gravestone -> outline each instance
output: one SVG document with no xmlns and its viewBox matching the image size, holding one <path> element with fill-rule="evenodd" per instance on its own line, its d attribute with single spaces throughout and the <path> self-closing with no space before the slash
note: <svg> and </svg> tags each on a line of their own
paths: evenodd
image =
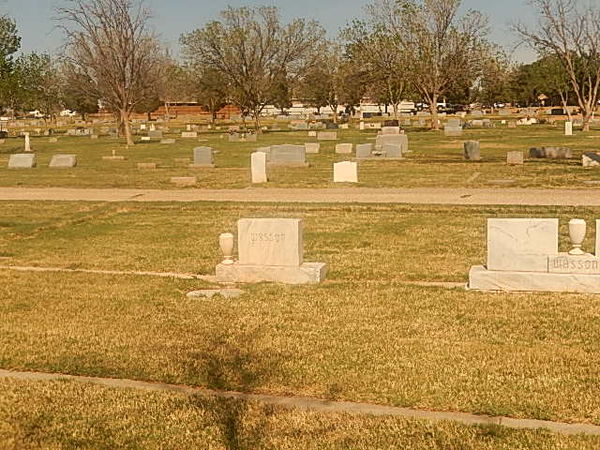
<svg viewBox="0 0 600 450">
<path fill-rule="evenodd" d="M 444 135 L 447 137 L 459 137 L 463 135 L 463 128 L 460 126 L 453 126 L 448 124 L 444 126 Z"/>
<path fill-rule="evenodd" d="M 195 131 L 186 131 L 181 133 L 181 137 L 184 138 L 198 138 L 198 133 Z"/>
<path fill-rule="evenodd" d="M 342 144 L 337 144 L 335 148 L 335 153 L 338 154 L 351 154 L 353 150 L 353 144 L 349 143 L 344 143 Z"/>
<path fill-rule="evenodd" d="M 267 163 L 267 154 L 261 151 L 252 153 L 251 158 L 251 171 L 252 183 L 266 183 L 267 181 L 266 167 Z"/>
<path fill-rule="evenodd" d="M 337 132 L 332 132 L 330 131 L 326 132 L 322 131 L 317 133 L 317 140 L 322 141 L 335 141 L 338 139 L 337 134 Z"/>
<path fill-rule="evenodd" d="M 587 227 L 585 221 L 578 219 L 569 221 L 569 235 L 571 239 L 572 249 L 567 253 L 558 253 L 559 233 L 559 219 L 488 219 L 488 259 L 487 266 L 472 266 L 469 276 L 469 289 L 488 291 L 528 291 L 600 293 L 600 232 L 596 232 L 596 255 L 587 253 L 582 249 Z M 596 230 L 600 230 L 600 221 L 596 221 Z"/>
<path fill-rule="evenodd" d="M 529 154 L 531 158 L 561 159 L 568 159 L 572 158 L 572 151 L 570 148 L 562 147 L 535 147 L 530 149 Z"/>
<path fill-rule="evenodd" d="M 401 149 L 401 154 L 409 153 L 408 136 L 404 134 L 397 135 L 381 135 L 377 136 L 376 141 L 376 150 L 382 150 L 384 145 L 390 144 L 393 145 L 399 145 Z"/>
<path fill-rule="evenodd" d="M 211 147 L 196 147 L 193 151 L 194 162 L 191 166 L 193 168 L 215 168 L 213 150 Z"/>
<path fill-rule="evenodd" d="M 141 139 L 142 142 L 150 142 L 151 140 L 152 139 L 148 136 L 142 136 Z"/>
<path fill-rule="evenodd" d="M 166 145 L 170 145 L 175 144 L 176 140 L 174 139 L 162 139 L 160 142 L 160 144 Z"/>
<path fill-rule="evenodd" d="M 480 143 L 477 141 L 465 141 L 464 144 L 464 159 L 472 161 L 481 161 L 480 147 Z"/>
<path fill-rule="evenodd" d="M 49 164 L 49 168 L 71 168 L 76 167 L 77 163 L 77 156 L 73 154 L 58 154 L 53 156 Z"/>
<path fill-rule="evenodd" d="M 50 137 L 52 138 L 49 138 L 48 142 L 51 143 L 56 143 L 58 142 L 58 138 L 54 137 Z"/>
<path fill-rule="evenodd" d="M 334 163 L 334 183 L 358 183 L 358 165 L 356 162 L 344 161 L 345 162 Z"/>
<path fill-rule="evenodd" d="M 591 152 L 587 152 L 582 155 L 582 166 L 585 167 L 593 167 L 600 166 L 600 155 L 599 153 Z"/>
<path fill-rule="evenodd" d="M 302 167 L 307 167 L 306 158 L 306 148 L 302 145 L 291 145 L 287 144 L 285 145 L 277 145 L 271 146 L 268 156 L 268 164 L 275 166 Z"/>
<path fill-rule="evenodd" d="M 401 130 L 399 126 L 383 126 L 381 130 L 381 134 L 384 135 L 399 135 Z"/>
<path fill-rule="evenodd" d="M 152 129 L 148 131 L 148 137 L 152 139 L 162 139 L 163 135 L 162 131 L 153 129 Z"/>
<path fill-rule="evenodd" d="M 382 149 L 383 155 L 386 159 L 403 159 L 402 154 L 402 147 L 398 144 L 384 144 Z"/>
<path fill-rule="evenodd" d="M 10 155 L 8 165 L 8 169 L 28 169 L 32 168 L 36 166 L 36 159 L 35 154 L 30 153 L 26 154 L 14 154 Z"/>
<path fill-rule="evenodd" d="M 317 137 L 317 131 L 312 130 L 308 132 L 308 137 Z"/>
<path fill-rule="evenodd" d="M 266 219 L 256 218 L 238 220 L 238 233 L 237 237 L 238 255 L 238 261 L 234 262 L 227 260 L 217 266 L 216 271 L 217 282 L 255 283 L 260 282 L 276 282 L 290 284 L 312 284 L 322 282 L 325 278 L 327 266 L 323 263 L 305 263 L 303 257 L 303 221 L 299 219 Z"/>
<path fill-rule="evenodd" d="M 305 150 L 306 154 L 318 154 L 320 150 L 320 144 L 318 143 L 305 143 Z"/>
<path fill-rule="evenodd" d="M 522 151 L 510 151 L 512 152 L 507 152 L 507 165 L 523 165 L 524 163 L 524 155 Z"/>
<path fill-rule="evenodd" d="M 365 144 L 358 144 L 356 147 L 356 158 L 359 159 L 364 159 L 371 158 L 372 156 L 373 149 L 373 145 L 369 143 Z"/>
<path fill-rule="evenodd" d="M 27 153 L 32 151 L 30 143 L 30 136 L 28 132 L 27 132 L 25 133 L 24 134 L 24 140 L 25 138 L 24 145 L 24 151 Z"/>
<path fill-rule="evenodd" d="M 566 121 L 565 124 L 565 136 L 572 136 L 573 134 L 573 123 L 569 121 Z"/>
<path fill-rule="evenodd" d="M 234 133 L 230 133 L 228 137 L 228 142 L 239 142 L 240 140 L 240 134 L 236 132 Z"/>
<path fill-rule="evenodd" d="M 447 120 L 447 125 L 451 127 L 462 127 L 462 123 L 461 119 L 455 118 L 451 118 Z"/>
</svg>

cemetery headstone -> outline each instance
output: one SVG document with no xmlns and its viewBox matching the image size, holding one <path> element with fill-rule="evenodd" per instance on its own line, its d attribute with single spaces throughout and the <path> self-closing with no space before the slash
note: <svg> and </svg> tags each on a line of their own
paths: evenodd
<svg viewBox="0 0 600 450">
<path fill-rule="evenodd" d="M 524 163 L 524 155 L 522 151 L 512 151 L 507 153 L 507 165 L 523 165 Z"/>
<path fill-rule="evenodd" d="M 320 144 L 318 143 L 305 143 L 305 148 L 306 154 L 318 154 L 320 151 Z"/>
<path fill-rule="evenodd" d="M 349 161 L 343 161 L 345 162 L 334 163 L 334 183 L 358 183 L 358 163 Z"/>
<path fill-rule="evenodd" d="M 463 135 L 463 130 L 462 126 L 455 126 L 448 124 L 447 123 L 444 127 L 444 135 L 447 137 L 459 137 Z"/>
<path fill-rule="evenodd" d="M 317 139 L 320 141 L 335 141 L 338 139 L 337 134 L 337 132 L 333 132 L 329 131 L 330 132 L 324 132 L 322 131 L 317 133 Z"/>
<path fill-rule="evenodd" d="M 49 166 L 51 168 L 72 168 L 76 167 L 77 163 L 77 156 L 73 154 L 55 154 L 51 159 Z"/>
<path fill-rule="evenodd" d="M 373 145 L 369 143 L 365 144 L 358 144 L 356 147 L 356 158 L 359 159 L 364 159 L 371 158 L 372 156 L 373 149 Z"/>
<path fill-rule="evenodd" d="M 582 166 L 585 167 L 593 167 L 600 166 L 600 154 L 595 152 L 587 152 L 582 155 Z"/>
<path fill-rule="evenodd" d="M 214 162 L 213 149 L 210 147 L 196 147 L 193 151 L 194 163 L 190 166 L 193 168 L 215 168 Z"/>
<path fill-rule="evenodd" d="M 481 161 L 480 147 L 480 143 L 477 141 L 466 141 L 464 144 L 464 159 L 472 161 Z"/>
<path fill-rule="evenodd" d="M 342 144 L 337 144 L 335 148 L 335 153 L 338 154 L 351 154 L 353 150 L 353 144 L 349 143 L 344 143 Z"/>
<path fill-rule="evenodd" d="M 216 277 L 219 282 L 256 283 L 257 282 L 276 282 L 290 284 L 310 284 L 322 282 L 325 278 L 327 266 L 323 263 L 305 263 L 303 257 L 303 221 L 299 219 L 242 219 L 238 221 L 237 245 L 238 249 L 238 261 L 233 261 L 232 253 L 233 245 L 233 236 L 229 234 L 222 234 L 220 241 L 225 260 L 216 267 Z"/>
<path fill-rule="evenodd" d="M 572 151 L 570 148 L 562 147 L 535 147 L 530 149 L 529 154 L 530 158 L 536 158 L 559 159 L 568 159 L 572 158 Z"/>
<path fill-rule="evenodd" d="M 403 159 L 402 154 L 402 149 L 401 145 L 397 144 L 384 144 L 382 148 L 383 154 L 383 156 L 387 159 Z"/>
<path fill-rule="evenodd" d="M 36 159 L 35 154 L 29 153 L 25 154 L 14 154 L 10 155 L 8 165 L 8 169 L 28 169 L 32 168 L 36 166 Z"/>
<path fill-rule="evenodd" d="M 24 151 L 27 153 L 32 151 L 30 143 L 30 136 L 28 132 L 25 132 L 24 135 L 25 142 L 24 147 Z"/>
<path fill-rule="evenodd" d="M 399 126 L 383 126 L 381 130 L 381 134 L 384 135 L 399 135 L 401 130 Z"/>
<path fill-rule="evenodd" d="M 152 139 L 162 139 L 163 135 L 163 132 L 159 130 L 151 129 L 148 132 L 148 137 Z"/>
<path fill-rule="evenodd" d="M 198 137 L 198 133 L 195 131 L 186 131 L 181 133 L 181 137 L 184 138 L 196 138 Z"/>
<path fill-rule="evenodd" d="M 573 123 L 569 121 L 566 121 L 565 124 L 565 136 L 572 136 L 573 134 Z"/>
<path fill-rule="evenodd" d="M 162 139 L 160 142 L 160 144 L 166 145 L 170 145 L 175 144 L 176 140 L 174 139 Z"/>
<path fill-rule="evenodd" d="M 251 169 L 252 183 L 266 183 L 267 181 L 266 167 L 267 163 L 267 154 L 261 151 L 252 153 L 251 158 Z"/>
<path fill-rule="evenodd" d="M 291 145 L 287 144 L 285 145 L 277 145 L 271 146 L 268 156 L 268 164 L 275 166 L 301 167 L 305 167 L 309 164 L 306 163 L 306 148 L 302 145 Z"/>
</svg>

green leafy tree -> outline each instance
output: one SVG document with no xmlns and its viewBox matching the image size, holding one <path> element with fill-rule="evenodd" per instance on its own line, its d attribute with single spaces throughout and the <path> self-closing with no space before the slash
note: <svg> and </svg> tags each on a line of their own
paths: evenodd
<svg viewBox="0 0 600 450">
<path fill-rule="evenodd" d="M 19 95 L 17 91 L 19 88 L 19 83 L 14 71 L 13 56 L 20 48 L 21 41 L 15 21 L 8 17 L 4 16 L 0 16 L 0 110 L 7 108 L 13 109 L 17 106 Z"/>
</svg>

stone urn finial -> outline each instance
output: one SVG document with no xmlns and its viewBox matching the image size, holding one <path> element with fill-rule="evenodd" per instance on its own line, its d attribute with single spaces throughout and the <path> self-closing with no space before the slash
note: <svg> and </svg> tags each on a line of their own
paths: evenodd
<svg viewBox="0 0 600 450">
<path fill-rule="evenodd" d="M 570 255 L 578 256 L 587 254 L 582 250 L 582 245 L 586 235 L 586 231 L 587 227 L 585 220 L 581 219 L 572 219 L 569 223 L 569 234 L 573 247 L 569 252 Z"/>
<path fill-rule="evenodd" d="M 224 233 L 219 236 L 219 240 L 220 248 L 223 254 L 224 258 L 222 264 L 229 265 L 234 264 L 233 252 L 234 248 L 234 235 L 230 233 Z"/>
</svg>

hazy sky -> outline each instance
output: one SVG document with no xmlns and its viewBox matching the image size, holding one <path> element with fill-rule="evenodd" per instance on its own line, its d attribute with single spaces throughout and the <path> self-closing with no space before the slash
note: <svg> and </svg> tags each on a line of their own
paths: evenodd
<svg viewBox="0 0 600 450">
<path fill-rule="evenodd" d="M 273 5 L 279 7 L 284 17 L 305 17 L 317 19 L 325 26 L 332 37 L 351 19 L 362 15 L 367 0 L 232 0 L 228 1 L 216 0 L 146 0 L 154 12 L 154 24 L 164 41 L 177 53 L 179 37 L 181 33 L 190 31 L 201 26 L 207 21 L 217 17 L 219 11 L 229 4 L 233 6 L 250 5 Z M 20 31 L 24 51 L 53 51 L 61 45 L 61 35 L 52 19 L 55 7 L 64 0 L 0 0 L 0 13 L 7 14 L 16 20 Z M 501 44 L 510 52 L 515 48 L 515 36 L 508 30 L 508 25 L 515 20 L 527 22 L 533 21 L 530 9 L 526 4 L 526 0 L 463 0 L 463 7 L 477 9 L 488 15 L 492 29 L 492 39 Z M 524 48 L 519 48 L 514 55 L 515 59 L 525 61 L 533 59 L 532 52 Z"/>
</svg>

